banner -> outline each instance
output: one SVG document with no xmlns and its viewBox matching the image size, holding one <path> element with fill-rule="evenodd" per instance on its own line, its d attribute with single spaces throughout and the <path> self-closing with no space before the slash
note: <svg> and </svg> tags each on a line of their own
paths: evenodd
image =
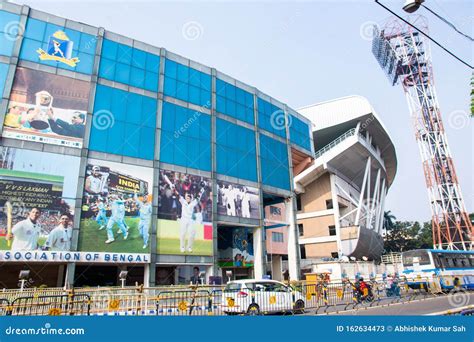
<svg viewBox="0 0 474 342">
<path fill-rule="evenodd" d="M 86 118 L 90 88 L 91 83 L 45 72 L 18 67 L 16 72 L 4 122 L 3 137 L 46 143 L 77 148 L 81 148 L 85 131 Z"/>
<path fill-rule="evenodd" d="M 212 200 L 212 191 L 211 180 L 207 178 L 173 171 L 160 170 L 159 185 L 159 201 L 158 216 L 157 239 L 157 253 L 162 254 L 213 256 Z"/>
<path fill-rule="evenodd" d="M 253 267 L 254 263 L 253 238 L 253 230 L 249 228 L 231 227 L 221 227 L 219 230 L 218 251 L 219 255 L 218 259 L 219 267 Z"/>
<path fill-rule="evenodd" d="M 119 253 L 149 253 L 149 239 L 152 216 L 152 193 L 153 169 L 126 164 L 91 159 L 87 165 L 81 215 L 81 221 L 78 250 L 85 251 Z"/>
<path fill-rule="evenodd" d="M 14 252 L 47 251 L 68 251 L 71 247 L 74 206 L 77 187 L 79 165 L 80 161 L 77 157 L 0 146 L 0 250 L 10 250 Z M 6 261 L 13 261 L 9 257 Z"/>
<path fill-rule="evenodd" d="M 235 217 L 259 219 L 260 217 L 260 203 L 259 190 L 256 188 L 218 180 L 217 182 L 218 190 L 218 200 L 217 209 L 219 215 L 233 216 Z"/>
</svg>

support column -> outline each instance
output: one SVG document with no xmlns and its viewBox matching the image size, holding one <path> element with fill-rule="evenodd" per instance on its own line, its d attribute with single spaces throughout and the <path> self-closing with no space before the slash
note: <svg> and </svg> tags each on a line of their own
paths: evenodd
<svg viewBox="0 0 474 342">
<path fill-rule="evenodd" d="M 76 264 L 74 263 L 68 263 L 66 267 L 66 274 L 64 284 L 64 288 L 69 289 L 67 288 L 72 288 L 74 284 L 74 277 Z"/>
<path fill-rule="evenodd" d="M 337 249 L 338 257 L 341 257 L 343 253 L 342 254 L 340 223 L 340 216 L 338 198 L 338 190 L 336 186 L 336 175 L 332 173 L 330 173 L 330 183 L 332 198 L 333 207 L 334 215 L 334 222 L 336 233 L 336 237 Z"/>
<path fill-rule="evenodd" d="M 292 280 L 299 280 L 300 273 L 299 254 L 299 248 L 296 217 L 296 204 L 295 195 L 285 200 L 286 221 L 288 222 L 288 257 L 289 279 Z"/>
<path fill-rule="evenodd" d="M 273 256 L 272 257 L 272 279 L 276 280 L 281 281 L 283 280 L 282 271 L 282 256 L 280 255 L 275 255 Z"/>
<path fill-rule="evenodd" d="M 254 269 L 255 279 L 262 279 L 264 274 L 264 235 L 263 237 L 264 231 L 264 227 L 259 227 L 254 229 L 253 237 L 254 249 Z"/>
</svg>

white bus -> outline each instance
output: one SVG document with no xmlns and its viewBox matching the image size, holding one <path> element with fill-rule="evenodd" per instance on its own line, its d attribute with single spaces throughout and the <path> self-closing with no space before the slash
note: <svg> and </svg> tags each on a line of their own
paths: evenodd
<svg viewBox="0 0 474 342">
<path fill-rule="evenodd" d="M 466 289 L 474 289 L 474 251 L 437 250 L 433 249 L 418 249 L 402 253 L 403 275 L 407 281 L 407 285 L 412 288 L 420 288 L 422 283 L 425 288 L 431 282 L 439 280 L 440 287 L 444 290 L 449 290 L 455 287 L 460 287 Z"/>
</svg>

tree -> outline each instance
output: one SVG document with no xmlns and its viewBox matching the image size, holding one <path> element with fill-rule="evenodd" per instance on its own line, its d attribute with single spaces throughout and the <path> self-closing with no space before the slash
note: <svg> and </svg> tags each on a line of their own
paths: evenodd
<svg viewBox="0 0 474 342">
<path fill-rule="evenodd" d="M 391 212 L 390 210 L 384 212 L 384 228 L 387 230 L 393 229 L 396 218 Z"/>
</svg>

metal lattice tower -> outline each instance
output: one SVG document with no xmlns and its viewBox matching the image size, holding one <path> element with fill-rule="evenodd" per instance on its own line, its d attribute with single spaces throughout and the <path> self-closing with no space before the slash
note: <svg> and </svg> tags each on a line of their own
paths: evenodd
<svg viewBox="0 0 474 342">
<path fill-rule="evenodd" d="M 375 26 L 372 44 L 372 52 L 393 85 L 401 84 L 406 96 L 414 126 L 416 138 L 421 156 L 432 215 L 433 248 L 459 250 L 470 250 L 473 246 L 473 227 L 466 212 L 442 120 L 434 84 L 429 44 L 426 38 L 419 32 L 409 25 L 397 20 L 389 21 L 382 29 Z M 427 23 L 425 18 L 419 16 L 413 21 L 414 25 L 427 33 Z"/>
</svg>

